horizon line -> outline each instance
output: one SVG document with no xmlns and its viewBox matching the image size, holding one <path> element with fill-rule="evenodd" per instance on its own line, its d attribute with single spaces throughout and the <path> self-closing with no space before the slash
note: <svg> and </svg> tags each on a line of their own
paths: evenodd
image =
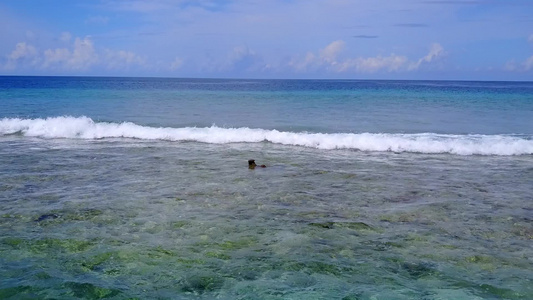
<svg viewBox="0 0 533 300">
<path fill-rule="evenodd" d="M 256 78 L 234 77 L 180 77 L 158 76 L 127 76 L 123 75 L 119 76 L 109 75 L 4 75 L 0 74 L 0 78 L 5 77 L 29 77 L 68 78 L 66 77 L 75 78 L 114 78 L 137 79 L 174 79 L 215 80 L 256 80 L 260 81 L 265 80 L 278 80 L 282 81 L 299 80 L 303 81 L 307 80 L 312 81 L 339 81 L 343 80 L 350 81 L 415 81 L 426 82 L 430 81 L 453 82 L 505 82 L 528 83 L 533 83 L 533 80 L 495 80 L 473 79 L 375 79 L 353 78 Z"/>
</svg>

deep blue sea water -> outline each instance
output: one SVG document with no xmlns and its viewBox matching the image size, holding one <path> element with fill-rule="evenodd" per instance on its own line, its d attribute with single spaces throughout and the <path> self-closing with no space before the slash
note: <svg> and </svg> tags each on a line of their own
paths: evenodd
<svg viewBox="0 0 533 300">
<path fill-rule="evenodd" d="M 533 299 L 533 82 L 517 82 L 305 80 L 247 80 L 71 77 L 0 77 L 0 279 L 0 299 L 495 299 Z M 248 169 L 247 159 L 254 159 L 268 168 Z"/>
</svg>

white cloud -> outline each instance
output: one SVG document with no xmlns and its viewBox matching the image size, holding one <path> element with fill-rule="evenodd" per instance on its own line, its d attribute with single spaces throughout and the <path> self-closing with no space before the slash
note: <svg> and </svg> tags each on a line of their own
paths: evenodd
<svg viewBox="0 0 533 300">
<path fill-rule="evenodd" d="M 346 41 L 337 40 L 314 52 L 309 52 L 302 56 L 294 56 L 283 61 L 271 57 L 268 62 L 257 52 L 246 46 L 234 47 L 227 55 L 216 58 L 209 56 L 202 60 L 203 65 L 196 65 L 196 71 L 221 75 L 233 75 L 241 73 L 251 74 L 270 73 L 282 73 L 288 70 L 299 73 L 315 74 L 319 73 L 324 74 L 394 72 L 407 72 L 417 70 L 436 61 L 445 53 L 443 47 L 437 43 L 431 45 L 428 53 L 419 59 L 411 61 L 407 56 L 394 54 L 371 56 L 367 57 L 359 56 L 350 56 Z M 33 46 L 20 42 L 8 57 L 5 68 L 11 70 L 31 67 L 41 71 L 62 71 L 83 73 L 89 71 L 107 70 L 120 71 L 143 70 L 190 71 L 195 69 L 194 65 L 189 60 L 187 64 L 188 70 L 183 69 L 184 61 L 182 57 L 173 57 L 164 62 L 158 61 L 156 65 L 149 63 L 147 58 L 131 51 L 96 48 L 90 37 L 81 38 L 72 36 L 69 32 L 63 32 L 59 38 L 65 42 L 71 39 L 71 43 L 63 47 L 51 48 L 40 52 Z M 520 68 L 529 70 L 533 68 L 533 58 L 522 64 Z M 510 63 L 508 69 L 514 68 Z"/>
<path fill-rule="evenodd" d="M 44 62 L 42 66 L 44 68 L 55 68 L 65 70 L 86 70 L 100 61 L 95 51 L 93 43 L 88 36 L 83 39 L 76 38 L 73 45 L 72 50 L 65 48 L 48 49 L 44 53 Z"/>
<path fill-rule="evenodd" d="M 297 57 L 292 58 L 290 62 L 288 63 L 289 67 L 293 68 L 294 70 L 298 72 L 302 72 L 307 71 L 308 68 L 313 65 L 316 64 L 317 59 L 315 55 L 310 52 L 306 54 L 305 58 L 301 60 Z"/>
<path fill-rule="evenodd" d="M 6 58 L 6 64 L 0 67 L 7 70 L 21 70 L 31 68 L 35 70 L 47 70 L 75 72 L 78 71 L 87 71 L 96 68 L 103 68 L 111 70 L 127 70 L 131 67 L 140 67 L 149 68 L 146 59 L 130 51 L 105 49 L 98 51 L 95 47 L 90 37 L 81 38 L 76 37 L 72 43 L 67 47 L 47 49 L 41 52 L 35 47 L 24 42 L 18 43 L 15 48 Z M 65 32 L 61 34 L 60 39 L 65 42 L 71 39 L 71 33 Z M 172 63 L 173 68 L 177 68 L 178 61 L 177 60 Z"/>
<path fill-rule="evenodd" d="M 104 59 L 102 63 L 107 69 L 118 70 L 126 70 L 133 66 L 142 66 L 146 63 L 145 59 L 136 54 L 132 52 L 123 50 L 117 51 L 106 49 Z"/>
<path fill-rule="evenodd" d="M 514 72 L 527 72 L 533 70 L 533 56 L 530 56 L 530 57 L 519 63 L 513 60 L 506 63 L 503 68 L 504 70 Z"/>
<path fill-rule="evenodd" d="M 345 42 L 341 40 L 338 40 L 333 42 L 320 51 L 320 58 L 324 61 L 333 65 L 338 63 L 337 62 L 337 58 L 338 54 L 342 52 L 343 49 L 344 51 L 345 46 Z"/>
<path fill-rule="evenodd" d="M 380 55 L 373 57 L 338 58 L 345 47 L 345 41 L 339 40 L 331 43 L 319 51 L 319 56 L 309 52 L 302 60 L 299 56 L 294 58 L 287 64 L 297 72 L 324 69 L 338 73 L 348 72 L 371 73 L 382 71 L 393 72 L 402 71 L 412 71 L 418 69 L 421 65 L 431 63 L 444 54 L 444 49 L 440 44 L 436 43 L 432 45 L 428 54 L 414 62 L 410 62 L 408 57 L 394 54 L 387 56 Z"/>
<path fill-rule="evenodd" d="M 70 58 L 71 54 L 69 50 L 65 48 L 58 48 L 53 50 L 49 49 L 44 52 L 45 60 L 43 64 L 43 68 L 47 68 L 52 65 L 61 63 L 62 62 L 66 62 Z"/>
<path fill-rule="evenodd" d="M 400 56 L 393 54 L 385 57 L 380 56 L 365 58 L 361 58 L 349 59 L 345 61 L 341 64 L 337 70 L 339 72 L 343 72 L 347 71 L 354 70 L 358 72 L 369 73 L 385 70 L 389 72 L 401 70 L 400 69 L 405 66 L 405 65 L 408 60 L 406 56 Z"/>
<path fill-rule="evenodd" d="M 21 42 L 16 45 L 14 50 L 7 56 L 7 62 L 4 68 L 8 70 L 13 70 L 19 65 L 33 65 L 37 64 L 39 60 L 38 51 L 34 46 L 26 44 L 25 42 Z"/>
<path fill-rule="evenodd" d="M 35 47 L 31 45 L 28 45 L 24 42 L 22 42 L 17 44 L 15 50 L 10 54 L 8 58 L 11 60 L 17 60 L 23 58 L 34 57 L 37 53 L 37 51 Z"/>
<path fill-rule="evenodd" d="M 74 49 L 72 53 L 72 57 L 70 61 L 70 65 L 76 68 L 85 68 L 93 64 L 98 61 L 98 57 L 96 53 L 94 48 L 93 43 L 88 37 L 84 38 L 85 39 L 76 38 L 74 45 Z"/>
<path fill-rule="evenodd" d="M 340 53 L 344 50 L 345 46 L 345 42 L 341 40 L 338 40 L 331 43 L 324 48 L 320 50 L 318 56 L 311 52 L 308 52 L 303 59 L 297 56 L 292 58 L 288 65 L 298 72 L 305 72 L 311 70 L 316 70 L 320 68 L 329 68 L 338 64 L 338 57 Z"/>
<path fill-rule="evenodd" d="M 528 39 L 529 42 L 532 43 L 533 43 L 533 34 L 531 34 Z"/>
<path fill-rule="evenodd" d="M 417 62 L 412 64 L 409 66 L 409 70 L 415 70 L 419 68 L 423 63 L 429 63 L 436 59 L 444 54 L 444 50 L 442 46 L 437 43 L 432 44 L 432 45 L 428 54 L 422 58 L 420 58 Z"/>
</svg>

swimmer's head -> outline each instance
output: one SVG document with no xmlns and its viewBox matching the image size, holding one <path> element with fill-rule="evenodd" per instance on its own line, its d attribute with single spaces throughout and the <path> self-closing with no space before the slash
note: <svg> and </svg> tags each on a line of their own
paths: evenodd
<svg viewBox="0 0 533 300">
<path fill-rule="evenodd" d="M 254 169 L 256 166 L 255 160 L 251 159 L 249 160 L 248 161 L 249 169 Z"/>
</svg>

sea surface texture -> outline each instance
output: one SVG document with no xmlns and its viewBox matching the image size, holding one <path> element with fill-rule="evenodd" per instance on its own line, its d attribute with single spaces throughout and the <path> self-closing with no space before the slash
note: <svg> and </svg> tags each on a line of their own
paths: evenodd
<svg viewBox="0 0 533 300">
<path fill-rule="evenodd" d="M 494 299 L 533 299 L 533 83 L 527 82 L 223 80 L 192 79 L 47 77 L 0 77 L 0 299 Z M 250 158 L 267 168 L 247 169 Z"/>
</svg>

